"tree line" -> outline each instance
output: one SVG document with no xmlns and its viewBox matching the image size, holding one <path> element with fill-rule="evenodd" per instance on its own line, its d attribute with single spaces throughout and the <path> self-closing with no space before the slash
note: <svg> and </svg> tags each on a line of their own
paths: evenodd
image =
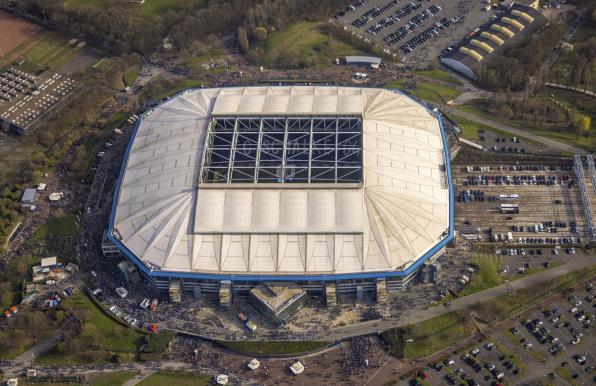
<svg viewBox="0 0 596 386">
<path fill-rule="evenodd" d="M 188 48 L 194 41 L 205 41 L 224 34 L 233 33 L 240 27 L 247 33 L 247 39 L 255 39 L 270 31 L 278 30 L 297 20 L 325 20 L 336 11 L 345 7 L 351 1 L 345 0 L 212 0 L 205 1 L 181 0 L 165 11 L 147 15 L 138 12 L 138 4 L 131 5 L 120 0 L 106 0 L 109 6 L 78 6 L 68 5 L 61 1 L 49 0 L 22 0 L 8 2 L 8 8 L 14 12 L 31 15 L 60 31 L 80 37 L 92 44 L 117 55 L 134 52 L 144 55 L 148 55 L 156 51 L 165 37 L 171 38 L 176 49 Z"/>
</svg>

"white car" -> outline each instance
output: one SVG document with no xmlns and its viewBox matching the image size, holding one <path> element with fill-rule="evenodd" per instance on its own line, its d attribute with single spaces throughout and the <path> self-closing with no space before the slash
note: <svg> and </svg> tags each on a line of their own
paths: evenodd
<svg viewBox="0 0 596 386">
<path fill-rule="evenodd" d="M 579 364 L 583 364 L 586 363 L 586 357 L 582 355 L 581 355 L 577 357 L 576 360 Z"/>
<path fill-rule="evenodd" d="M 50 286 L 51 285 L 55 284 L 55 281 L 53 280 L 47 280 L 46 283 L 46 285 Z"/>
<path fill-rule="evenodd" d="M 570 311 L 572 313 L 574 313 L 578 311 L 578 308 L 577 307 L 573 307 Z"/>
<path fill-rule="evenodd" d="M 134 318 L 132 318 L 129 320 L 129 324 L 132 326 L 135 326 L 137 322 L 138 321 Z"/>
<path fill-rule="evenodd" d="M 576 345 L 580 343 L 581 341 L 582 340 L 578 337 L 575 337 L 571 342 L 571 344 Z"/>
<path fill-rule="evenodd" d="M 473 348 L 475 349 L 471 350 L 471 354 L 474 356 L 476 356 L 480 354 L 480 350 L 477 348 Z"/>
<path fill-rule="evenodd" d="M 524 346 L 525 349 L 528 349 L 532 347 L 533 346 L 532 343 L 526 343 Z"/>
<path fill-rule="evenodd" d="M 582 303 L 582 301 L 578 299 L 579 300 L 576 300 L 574 304 L 576 307 L 581 305 Z"/>
<path fill-rule="evenodd" d="M 117 312 L 117 307 L 114 305 L 112 305 L 109 309 L 110 312 L 115 313 Z"/>
<path fill-rule="evenodd" d="M 581 315 L 576 319 L 581 322 L 582 321 L 585 319 L 585 315 L 583 314 Z"/>
</svg>

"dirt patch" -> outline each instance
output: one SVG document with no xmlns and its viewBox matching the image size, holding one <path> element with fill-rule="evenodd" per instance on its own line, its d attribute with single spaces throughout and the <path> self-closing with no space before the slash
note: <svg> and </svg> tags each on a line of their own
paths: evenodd
<svg viewBox="0 0 596 386">
<path fill-rule="evenodd" d="M 3 31 L 0 35 L 0 45 L 3 55 L 8 55 L 13 50 L 37 33 L 41 28 L 35 24 L 24 19 L 16 17 L 4 11 L 0 11 L 0 31 Z"/>
</svg>

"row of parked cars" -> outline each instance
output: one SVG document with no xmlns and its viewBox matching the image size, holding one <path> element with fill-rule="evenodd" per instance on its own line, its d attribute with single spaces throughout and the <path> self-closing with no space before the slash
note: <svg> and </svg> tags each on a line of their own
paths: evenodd
<svg viewBox="0 0 596 386">
<path fill-rule="evenodd" d="M 386 43 L 391 44 L 397 43 L 402 40 L 410 33 L 414 30 L 415 26 L 412 24 L 408 23 L 395 31 L 389 34 L 383 39 Z M 410 3 L 403 7 L 398 10 L 395 14 L 394 19 L 398 21 L 408 15 L 422 7 L 422 4 L 418 4 Z"/>
<path fill-rule="evenodd" d="M 453 18 L 443 18 L 436 22 L 416 36 L 412 38 L 405 43 L 399 48 L 406 54 L 411 52 L 417 47 L 432 38 L 440 35 L 442 30 L 456 24 L 460 23 L 464 20 L 463 16 L 458 16 Z"/>
<path fill-rule="evenodd" d="M 388 3 L 382 7 L 375 7 L 367 11 L 361 16 L 357 19 L 352 22 L 352 25 L 359 28 L 363 27 L 375 18 L 381 15 L 386 13 L 389 9 L 398 4 L 398 0 L 393 0 Z"/>
<path fill-rule="evenodd" d="M 122 319 L 128 323 L 130 325 L 134 327 L 137 326 L 138 322 L 133 316 L 125 314 L 124 311 L 120 310 L 116 305 L 113 305 L 109 307 L 109 311 L 115 315 L 117 317 Z"/>
<path fill-rule="evenodd" d="M 492 166 L 484 165 L 482 166 L 466 166 L 464 170 L 468 172 L 487 171 L 571 171 L 573 170 L 572 166 L 546 165 L 510 165 Z"/>
</svg>

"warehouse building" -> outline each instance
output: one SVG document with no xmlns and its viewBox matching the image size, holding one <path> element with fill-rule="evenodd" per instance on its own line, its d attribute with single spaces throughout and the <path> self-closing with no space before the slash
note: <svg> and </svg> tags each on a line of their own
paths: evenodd
<svg viewBox="0 0 596 386">
<path fill-rule="evenodd" d="M 479 69 L 497 55 L 501 55 L 511 48 L 516 46 L 546 25 L 548 21 L 544 15 L 536 8 L 517 3 L 513 3 L 510 7 L 473 32 L 469 34 L 456 45 L 448 49 L 440 59 L 444 65 L 473 80 L 478 80 Z"/>
<path fill-rule="evenodd" d="M 327 304 L 335 304 L 338 296 L 362 291 L 384 299 L 387 292 L 400 291 L 415 275 L 422 262 L 442 254 L 453 235 L 453 210 L 448 147 L 440 118 L 403 94 L 383 89 L 319 86 L 278 86 L 198 89 L 185 91 L 143 115 L 136 125 L 116 189 L 107 238 L 138 267 L 148 282 L 166 291 L 172 281 L 180 282 L 181 292 L 218 294 L 223 305 L 231 304 L 234 294 L 248 295 L 250 290 L 266 282 L 295 283 L 302 290 L 330 298 Z"/>
</svg>

